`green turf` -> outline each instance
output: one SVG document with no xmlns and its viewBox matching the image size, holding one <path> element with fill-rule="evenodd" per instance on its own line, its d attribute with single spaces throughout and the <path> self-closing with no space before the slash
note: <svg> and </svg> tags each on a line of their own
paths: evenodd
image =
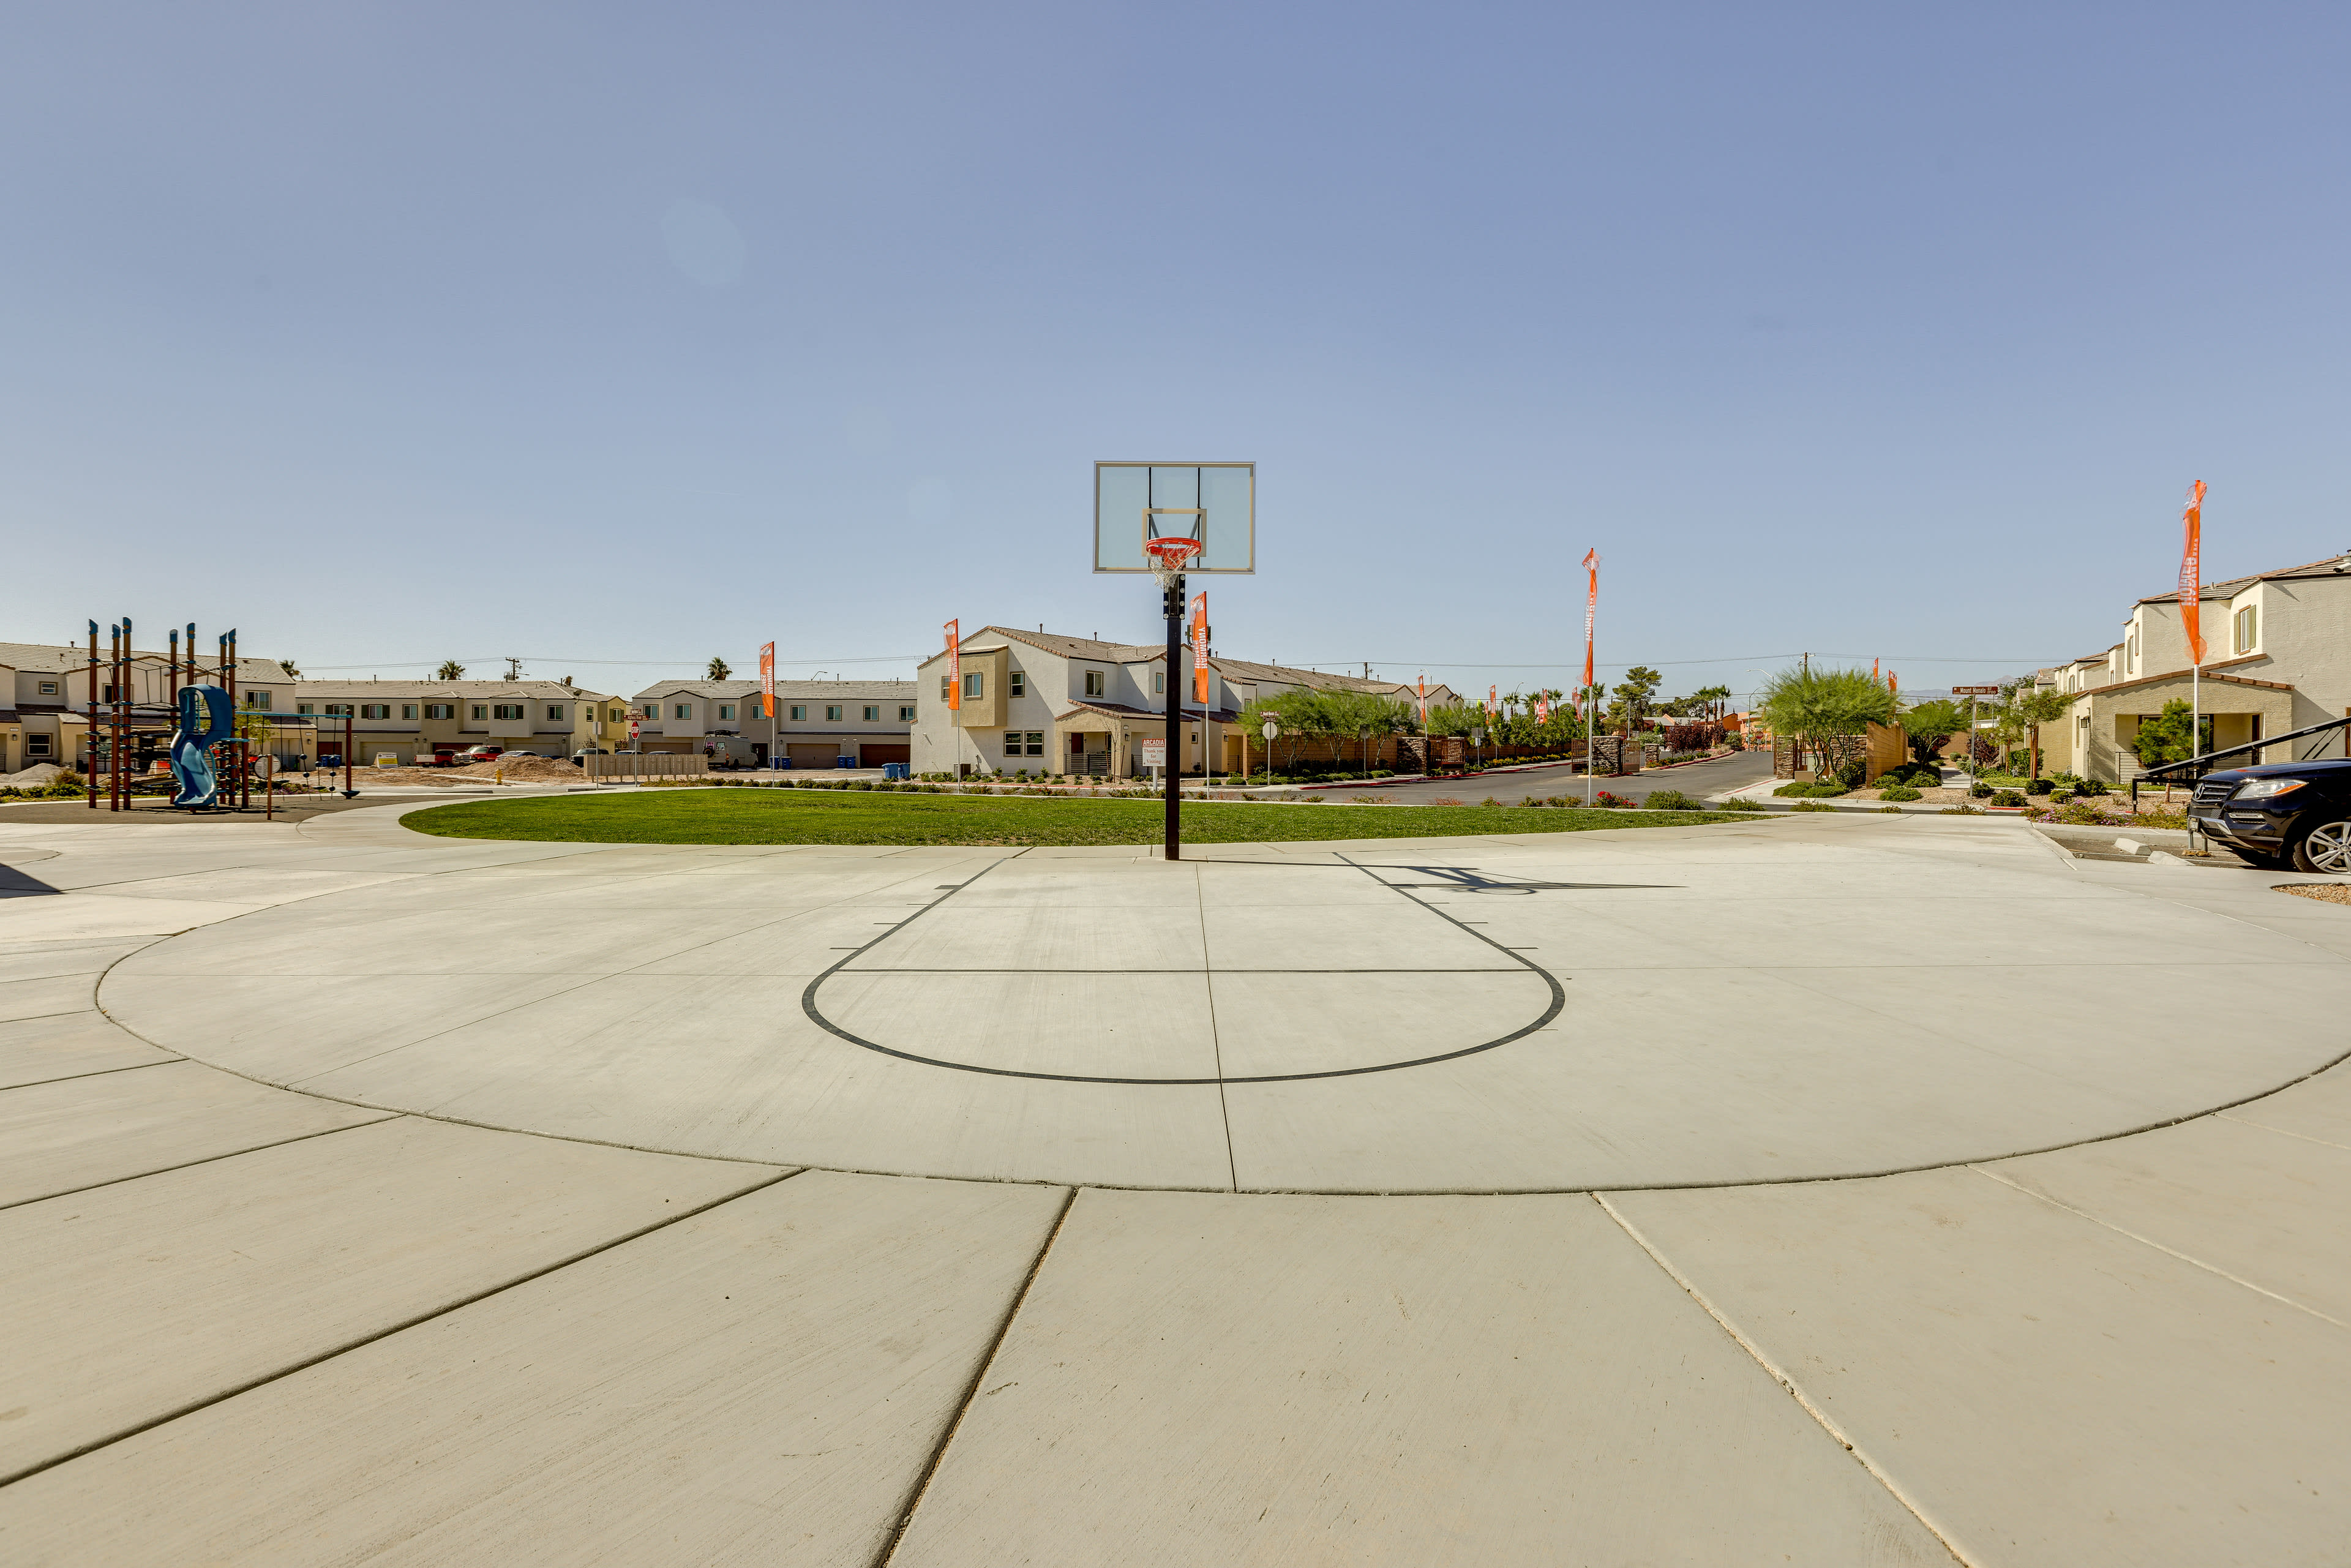
<svg viewBox="0 0 2351 1568">
<path fill-rule="evenodd" d="M 1156 800 L 709 789 L 680 789 L 611 796 L 565 796 L 451 804 L 405 815 L 402 824 L 426 833 L 459 838 L 604 842 L 1058 846 L 1158 843 L 1163 831 L 1164 805 Z M 1330 840 L 1542 832 L 1694 824 L 1751 819 L 1753 815 L 1548 808 L 1468 807 L 1384 808 L 1332 802 L 1312 805 L 1187 803 L 1183 809 L 1184 841 L 1194 843 Z"/>
</svg>

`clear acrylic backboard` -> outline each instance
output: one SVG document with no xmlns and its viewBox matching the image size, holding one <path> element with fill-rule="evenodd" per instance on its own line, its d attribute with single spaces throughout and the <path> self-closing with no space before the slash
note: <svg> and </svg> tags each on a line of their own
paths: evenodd
<svg viewBox="0 0 2351 1568">
<path fill-rule="evenodd" d="M 1144 462 L 1097 462 L 1094 571 L 1150 573 L 1158 568 L 1143 546 L 1151 538 L 1176 535 L 1200 539 L 1205 547 L 1185 568 L 1187 572 L 1254 573 L 1254 464 L 1250 462 L 1147 463 Z"/>
</svg>

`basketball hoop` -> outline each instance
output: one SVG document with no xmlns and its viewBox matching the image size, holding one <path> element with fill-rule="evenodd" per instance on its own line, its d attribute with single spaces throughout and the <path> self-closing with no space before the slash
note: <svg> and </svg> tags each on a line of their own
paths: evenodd
<svg viewBox="0 0 2351 1568">
<path fill-rule="evenodd" d="M 1176 580 L 1183 575 L 1190 560 L 1203 550 L 1204 545 L 1200 539 L 1181 536 L 1168 536 L 1147 539 L 1142 549 L 1153 560 L 1152 570 L 1164 588 L 1171 587 Z"/>
</svg>

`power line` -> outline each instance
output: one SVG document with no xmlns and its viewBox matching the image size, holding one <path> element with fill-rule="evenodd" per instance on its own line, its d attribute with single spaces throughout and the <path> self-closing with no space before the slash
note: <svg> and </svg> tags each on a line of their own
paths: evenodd
<svg viewBox="0 0 2351 1568">
<path fill-rule="evenodd" d="M 547 655 L 460 655 L 455 662 L 465 664 L 494 664 L 517 656 L 528 663 L 587 667 L 646 667 L 669 668 L 706 664 L 706 656 L 664 660 L 612 660 Z M 820 664 L 824 665 L 871 663 L 920 663 L 927 654 L 903 654 L 899 655 L 778 657 L 778 664 Z M 321 671 L 331 671 L 436 666 L 445 661 L 439 659 L 391 660 L 387 659 L 337 666 L 305 666 Z"/>
<path fill-rule="evenodd" d="M 1368 661 L 1374 667 L 1384 665 L 1431 670 L 1442 668 L 1553 670 L 1580 669 L 1581 660 L 1532 664 L 1517 664 L 1474 661 L 1442 662 L 1377 658 Z M 1913 664 L 1952 664 L 2035 666 L 2057 661 L 1986 656 L 1934 656 L 1891 654 L 1823 654 L 1823 659 L 1881 659 Z M 1771 654 L 1725 656 L 1703 659 L 1642 661 L 1595 661 L 1601 667 L 1625 668 L 1637 662 L 1653 667 L 1719 664 L 1802 657 L 1798 652 Z M 1322 664 L 1363 665 L 1366 660 L 1327 660 L 1305 662 L 1308 668 Z"/>
</svg>

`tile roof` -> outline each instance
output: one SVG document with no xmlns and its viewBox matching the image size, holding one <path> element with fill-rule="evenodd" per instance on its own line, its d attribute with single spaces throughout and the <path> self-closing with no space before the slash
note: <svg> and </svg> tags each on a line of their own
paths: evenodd
<svg viewBox="0 0 2351 1568">
<path fill-rule="evenodd" d="M 1118 664 L 1148 664 L 1164 661 L 1166 650 L 1162 645 L 1129 644 L 992 625 L 964 634 L 961 644 L 967 652 L 976 638 L 1000 636 L 1065 657 Z M 1337 689 L 1374 692 L 1384 695 L 1409 695 L 1413 684 L 1379 680 L 1213 655 L 1208 663 L 1228 679 L 1248 683 L 1269 682 L 1329 690 Z M 940 653 L 925 661 L 925 666 L 945 656 Z"/>
<path fill-rule="evenodd" d="M 88 669 L 89 644 L 33 644 L 0 642 L 0 665 L 24 671 L 46 673 Z M 240 684 L 286 683 L 289 678 L 274 659 L 239 655 L 236 673 Z M 137 650 L 135 656 L 160 668 L 169 658 L 168 651 Z M 107 663 L 107 649 L 102 642 L 99 652 L 101 664 Z M 214 651 L 208 647 L 200 652 L 208 658 Z"/>
<path fill-rule="evenodd" d="M 2313 563 L 2204 584 L 2200 590 L 2200 598 L 2229 598 L 2257 581 L 2301 579 L 2324 579 L 2351 574 L 2351 549 Z M 2135 602 L 2142 604 L 2177 601 L 2178 590 L 2174 589 L 2141 598 Z"/>
<path fill-rule="evenodd" d="M 1105 702 L 1080 701 L 1054 716 L 1057 721 L 1065 720 L 1076 713 L 1086 712 L 1123 719 L 1145 719 L 1164 723 L 1165 711 Z M 1229 724 L 1238 718 L 1238 711 L 1229 709 L 1211 709 L 1207 716 L 1210 722 Z M 1186 721 L 1198 716 L 1199 709 L 1187 702 L 1183 708 L 1183 716 Z"/>
<path fill-rule="evenodd" d="M 777 681 L 776 695 L 809 698 L 831 696 L 856 698 L 873 697 L 904 700 L 911 698 L 919 683 L 907 680 L 846 681 Z M 760 695 L 761 687 L 758 680 L 714 682 L 704 680 L 679 680 L 656 684 L 642 690 L 631 700 L 639 702 L 678 695 L 689 695 L 709 699 L 728 700 Z"/>
</svg>

